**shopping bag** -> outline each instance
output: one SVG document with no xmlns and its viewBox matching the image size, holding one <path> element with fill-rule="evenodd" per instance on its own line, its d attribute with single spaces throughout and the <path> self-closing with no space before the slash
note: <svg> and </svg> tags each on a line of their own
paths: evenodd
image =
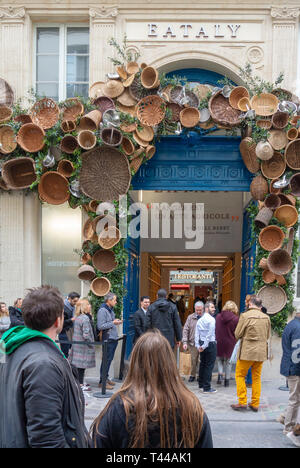
<svg viewBox="0 0 300 468">
<path fill-rule="evenodd" d="M 237 357 L 240 344 L 240 340 L 238 340 L 235 346 L 230 359 L 230 363 L 232 364 L 236 364 L 237 362 Z"/>
<path fill-rule="evenodd" d="M 191 369 L 191 354 L 186 352 L 180 352 L 179 366 L 179 370 L 180 374 L 185 375 L 190 375 Z"/>
</svg>

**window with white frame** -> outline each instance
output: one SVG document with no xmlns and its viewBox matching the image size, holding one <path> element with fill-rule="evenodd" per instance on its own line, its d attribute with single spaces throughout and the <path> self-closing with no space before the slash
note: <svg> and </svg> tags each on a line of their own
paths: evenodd
<svg viewBox="0 0 300 468">
<path fill-rule="evenodd" d="M 41 26 L 35 28 L 35 72 L 34 80 L 36 93 L 40 96 L 46 96 L 52 98 L 56 101 L 60 101 L 71 97 L 80 96 L 87 97 L 89 89 L 89 28 L 85 26 L 64 25 L 52 26 Z"/>
</svg>

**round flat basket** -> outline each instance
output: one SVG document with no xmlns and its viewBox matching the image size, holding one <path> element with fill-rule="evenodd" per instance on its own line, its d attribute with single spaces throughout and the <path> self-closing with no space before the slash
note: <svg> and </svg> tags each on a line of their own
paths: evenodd
<svg viewBox="0 0 300 468">
<path fill-rule="evenodd" d="M 10 120 L 12 116 L 13 112 L 11 108 L 2 105 L 1 107 L 0 105 L 0 123 L 4 123 Z"/>
<path fill-rule="evenodd" d="M 262 248 L 267 251 L 272 251 L 278 249 L 282 246 L 285 236 L 284 232 L 278 226 L 274 225 L 270 225 L 261 230 L 260 234 L 259 235 L 259 242 Z"/>
<path fill-rule="evenodd" d="M 89 97 L 93 99 L 95 99 L 98 97 L 103 96 L 103 93 L 102 88 L 105 83 L 101 81 L 92 84 L 89 90 Z"/>
<path fill-rule="evenodd" d="M 143 141 L 150 142 L 152 141 L 154 137 L 154 133 L 153 128 L 148 126 L 145 126 L 139 129 L 139 128 L 136 129 L 136 133 Z"/>
<path fill-rule="evenodd" d="M 63 204 L 69 199 L 70 195 L 68 188 L 68 180 L 61 174 L 55 171 L 48 171 L 42 175 L 38 188 L 39 194 L 42 200 L 50 204 L 57 205 Z"/>
<path fill-rule="evenodd" d="M 253 141 L 251 137 L 246 137 L 241 141 L 240 146 L 240 150 L 242 157 L 244 163 L 249 171 L 254 174 L 254 173 L 258 172 L 260 168 L 260 164 L 257 158 L 255 150 L 256 149 L 256 145 L 254 141 Z"/>
<path fill-rule="evenodd" d="M 289 167 L 294 170 L 300 170 L 300 140 L 299 138 L 290 142 L 287 146 L 285 152 L 286 162 L 288 166 Z"/>
<path fill-rule="evenodd" d="M 91 286 L 91 290 L 96 296 L 101 297 L 105 296 L 110 291 L 111 285 L 110 281 L 106 278 L 104 277 L 100 277 L 102 278 L 96 278 L 92 281 Z"/>
<path fill-rule="evenodd" d="M 241 117 L 242 113 L 238 110 L 231 107 L 229 100 L 222 95 L 222 90 L 220 90 L 210 98 L 209 103 L 209 110 L 212 118 L 218 125 L 232 127 L 239 125 L 241 121 Z"/>
<path fill-rule="evenodd" d="M 270 116 L 274 114 L 277 110 L 278 105 L 279 101 L 278 101 L 277 97 L 272 94 L 268 93 L 262 93 L 259 95 L 253 96 L 251 100 L 251 108 L 255 111 L 256 115 L 261 116 Z"/>
<path fill-rule="evenodd" d="M 261 164 L 261 171 L 264 177 L 271 179 L 279 178 L 285 171 L 286 169 L 286 162 L 284 156 L 280 153 L 275 151 L 272 157 L 272 158 L 266 161 L 262 161 Z"/>
<path fill-rule="evenodd" d="M 110 98 L 105 96 L 100 96 L 96 98 L 93 103 L 99 110 L 102 114 L 107 110 L 111 109 L 115 109 L 115 105 L 113 99 Z"/>
<path fill-rule="evenodd" d="M 273 251 L 269 254 L 267 261 L 268 269 L 277 275 L 284 275 L 290 272 L 293 266 L 293 263 L 290 254 L 284 249 L 280 248 Z"/>
<path fill-rule="evenodd" d="M 281 311 L 285 307 L 287 300 L 286 294 L 284 290 L 279 286 L 272 286 L 267 285 L 262 287 L 259 291 L 257 295 L 262 301 L 263 306 L 266 308 L 269 315 L 273 315 Z"/>
<path fill-rule="evenodd" d="M 16 137 L 12 128 L 8 125 L 4 125 L 0 126 L 0 153 L 4 154 L 8 154 L 12 152 L 16 149 L 17 145 L 16 141 Z"/>
<path fill-rule="evenodd" d="M 159 96 L 155 95 L 150 95 L 140 100 L 137 106 L 137 116 L 140 121 L 143 125 L 150 126 L 154 126 L 159 124 L 164 118 L 166 111 L 166 107 L 165 103 Z"/>
<path fill-rule="evenodd" d="M 260 175 L 257 175 L 252 181 L 250 185 L 250 190 L 252 197 L 256 200 L 264 201 L 266 194 L 268 194 L 268 190 L 269 190 L 268 184 L 265 178 Z"/>
<path fill-rule="evenodd" d="M 287 133 L 282 130 L 270 130 L 268 138 L 268 142 L 270 143 L 274 150 L 278 151 L 284 149 L 288 143 Z"/>
<path fill-rule="evenodd" d="M 144 88 L 137 77 L 136 76 L 132 83 L 129 87 L 129 92 L 133 99 L 137 101 L 141 100 L 143 98 L 152 94 L 154 92 L 150 89 L 148 89 Z"/>
<path fill-rule="evenodd" d="M 300 173 L 297 173 L 293 175 L 290 180 L 290 185 L 291 193 L 293 196 L 300 197 Z"/>
<path fill-rule="evenodd" d="M 117 268 L 118 264 L 116 260 L 114 252 L 110 250 L 99 250 L 92 256 L 92 261 L 94 268 L 102 273 L 106 274 L 111 272 Z"/>
<path fill-rule="evenodd" d="M 49 98 L 45 98 L 36 102 L 31 109 L 30 113 L 33 123 L 34 123 L 40 126 L 44 129 L 49 129 L 53 127 L 57 122 L 59 118 L 59 110 L 58 106 L 54 100 Z"/>
<path fill-rule="evenodd" d="M 194 107 L 187 107 L 181 111 L 180 114 L 180 121 L 182 125 L 186 128 L 192 128 L 196 126 L 199 122 L 200 118 L 200 113 L 198 109 Z"/>
<path fill-rule="evenodd" d="M 4 79 L 0 78 L 0 105 L 4 105 L 10 107 L 13 105 L 14 101 L 14 93 L 11 87 Z"/>
<path fill-rule="evenodd" d="M 129 189 L 131 181 L 131 174 L 128 160 L 126 156 L 114 148 L 104 146 L 97 147 L 85 153 L 82 159 L 82 166 L 80 174 L 80 188 L 83 193 L 92 199 L 104 201 L 118 200 L 119 196 L 127 193 Z"/>
<path fill-rule="evenodd" d="M 121 238 L 121 233 L 119 229 L 114 226 L 109 226 L 109 227 L 105 229 L 99 234 L 98 241 L 99 245 L 104 249 L 107 250 L 112 248 L 120 242 Z"/>
<path fill-rule="evenodd" d="M 38 152 L 44 147 L 44 143 L 45 133 L 43 129 L 37 125 L 32 123 L 27 123 L 29 124 L 22 125 L 18 133 L 17 138 L 17 142 L 24 151 L 31 153 Z"/>
<path fill-rule="evenodd" d="M 297 223 L 298 219 L 298 212 L 296 208 L 294 206 L 290 205 L 281 205 L 280 207 L 276 209 L 274 215 L 278 220 L 280 222 L 286 226 L 284 227 L 291 227 L 295 225 Z"/>
<path fill-rule="evenodd" d="M 2 166 L 2 177 L 5 183 L 11 189 L 15 190 L 28 188 L 36 179 L 35 166 L 34 159 L 27 157 L 20 157 L 6 161 Z"/>
<path fill-rule="evenodd" d="M 244 87 L 240 86 L 236 86 L 238 87 L 233 88 L 230 94 L 229 98 L 229 102 L 232 107 L 239 110 L 239 105 L 238 107 L 239 101 L 243 98 L 248 98 L 249 100 L 249 94 L 248 90 Z"/>
<path fill-rule="evenodd" d="M 95 278 L 96 274 L 94 269 L 92 266 L 88 265 L 84 265 L 80 267 L 77 272 L 77 276 L 80 280 L 85 281 L 91 281 Z"/>
</svg>

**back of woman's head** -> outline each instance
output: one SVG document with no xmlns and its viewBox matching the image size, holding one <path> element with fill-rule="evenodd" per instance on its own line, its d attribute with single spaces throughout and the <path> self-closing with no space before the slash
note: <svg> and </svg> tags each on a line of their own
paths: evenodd
<svg viewBox="0 0 300 468">
<path fill-rule="evenodd" d="M 236 315 L 240 315 L 239 314 L 238 308 L 235 302 L 231 301 L 227 301 L 224 305 L 224 306 L 222 310 L 228 310 L 232 312 Z"/>
</svg>

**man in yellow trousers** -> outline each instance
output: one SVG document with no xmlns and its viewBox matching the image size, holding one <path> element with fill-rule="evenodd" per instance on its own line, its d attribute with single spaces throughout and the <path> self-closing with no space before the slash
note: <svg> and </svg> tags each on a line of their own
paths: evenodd
<svg viewBox="0 0 300 468">
<path fill-rule="evenodd" d="M 240 345 L 238 355 L 238 359 L 236 367 L 236 382 L 237 388 L 238 404 L 231 405 L 232 409 L 236 411 L 244 411 L 249 407 L 252 411 L 257 412 L 259 407 L 261 391 L 261 375 L 263 364 L 268 358 L 268 341 L 271 335 L 271 324 L 269 316 L 261 311 L 262 306 L 262 302 L 260 298 L 254 295 L 250 297 L 249 310 L 241 315 L 235 333 L 236 340 L 240 340 Z M 247 407 L 247 390 L 245 380 L 247 373 L 251 366 L 252 370 L 252 398 L 251 402 Z"/>
</svg>

